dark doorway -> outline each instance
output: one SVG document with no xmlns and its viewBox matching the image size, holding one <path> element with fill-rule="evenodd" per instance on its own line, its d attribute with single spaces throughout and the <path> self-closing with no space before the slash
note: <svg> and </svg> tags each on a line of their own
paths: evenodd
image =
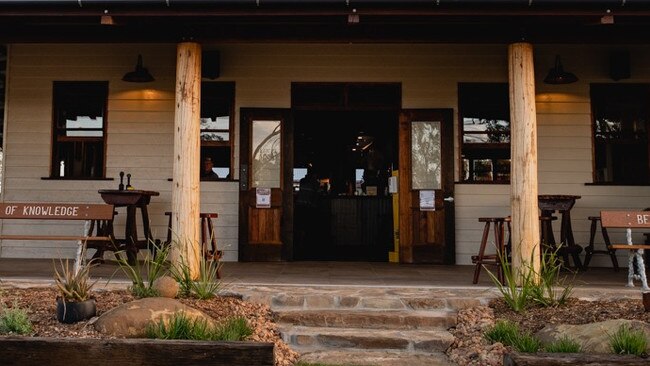
<svg viewBox="0 0 650 366">
<path fill-rule="evenodd" d="M 398 111 L 294 111 L 294 167 L 293 172 L 294 194 L 294 260 L 378 261 L 388 261 L 388 251 L 393 249 L 393 212 L 392 198 L 388 190 L 388 178 L 397 167 L 398 157 L 398 143 L 397 139 Z M 300 183 L 309 170 L 313 171 L 316 193 L 312 195 L 304 193 L 309 185 L 306 178 Z"/>
</svg>

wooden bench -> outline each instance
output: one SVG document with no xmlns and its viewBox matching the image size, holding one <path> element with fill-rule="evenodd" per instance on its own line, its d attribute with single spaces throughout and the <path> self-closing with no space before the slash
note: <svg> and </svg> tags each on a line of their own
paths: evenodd
<svg viewBox="0 0 650 366">
<path fill-rule="evenodd" d="M 79 245 L 77 252 L 77 264 L 82 259 L 81 255 L 84 246 L 102 251 L 114 243 L 113 228 L 114 206 L 106 204 L 91 204 L 47 203 L 32 202 L 28 203 L 0 203 L 0 217 L 4 222 L 3 231 L 7 231 L 7 220 L 35 220 L 86 221 L 80 235 L 34 235 L 30 234 L 20 235 L 0 235 L 0 240 L 46 240 L 77 241 Z"/>
<path fill-rule="evenodd" d="M 628 265 L 628 287 L 634 287 L 633 279 L 641 280 L 643 289 L 649 290 L 647 281 L 643 256 L 644 249 L 650 249 L 650 245 L 646 244 L 634 244 L 632 241 L 632 229 L 642 228 L 645 229 L 650 228 L 650 212 L 646 211 L 601 211 L 601 225 L 603 229 L 612 228 L 622 228 L 626 229 L 626 244 L 608 244 L 608 250 L 629 250 Z M 638 273 L 635 273 L 635 269 L 634 261 L 636 258 L 636 269 Z"/>
</svg>

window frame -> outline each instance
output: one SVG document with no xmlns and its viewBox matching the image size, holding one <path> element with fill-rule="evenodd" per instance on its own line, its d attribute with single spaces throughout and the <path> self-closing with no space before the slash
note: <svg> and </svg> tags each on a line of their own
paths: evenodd
<svg viewBox="0 0 650 366">
<path fill-rule="evenodd" d="M 500 159 L 510 162 L 511 158 L 510 153 L 511 137 L 511 122 L 509 116 L 509 98 L 506 91 L 506 103 L 504 111 L 507 115 L 508 128 L 507 132 L 469 131 L 465 132 L 464 117 L 464 110 L 463 99 L 470 99 L 461 95 L 464 88 L 503 88 L 508 89 L 508 82 L 459 82 L 457 86 L 458 124 L 458 139 L 459 153 L 458 157 L 459 167 L 459 178 L 457 183 L 468 184 L 510 184 L 511 164 L 509 163 L 508 173 L 500 172 L 498 168 Z M 473 178 L 474 169 L 472 166 L 472 161 L 491 160 L 491 180 L 477 180 Z M 508 142 L 485 142 L 469 143 L 465 142 L 465 135 L 495 135 L 493 134 L 508 136 Z M 465 159 L 469 160 L 469 179 L 464 180 L 465 163 Z M 478 157 L 470 158 L 465 157 L 469 152 L 480 155 Z M 507 175 L 507 179 L 497 179 L 500 173 Z"/>
<path fill-rule="evenodd" d="M 634 185 L 643 186 L 650 185 L 650 108 L 643 106 L 650 102 L 650 83 L 591 83 L 589 89 L 591 121 L 592 161 L 592 183 L 586 183 L 589 185 L 614 185 L 627 186 Z M 626 179 L 615 181 L 613 175 L 613 168 L 611 173 L 612 177 L 609 181 L 599 179 L 598 165 L 597 162 L 599 153 L 598 149 L 599 142 L 597 136 L 597 124 L 600 113 L 603 109 L 609 109 L 618 102 L 610 100 L 612 104 L 605 106 L 599 106 L 596 104 L 603 100 L 607 100 L 606 95 L 615 95 L 620 96 L 625 95 L 626 100 L 632 100 L 637 99 L 644 111 L 645 115 L 645 136 L 640 139 L 632 139 L 626 136 L 622 136 L 608 141 L 615 146 L 632 145 L 629 140 L 642 142 L 637 144 L 642 148 L 645 147 L 645 157 L 646 161 L 645 172 L 645 179 L 641 178 L 638 182 Z M 639 94 L 635 95 L 636 98 L 626 99 L 633 93 L 632 89 L 636 89 Z M 622 130 L 617 134 L 624 135 L 626 131 Z M 612 163 L 617 164 L 616 159 L 612 159 Z M 602 139 L 602 143 L 607 144 L 606 140 Z M 624 88 L 630 88 L 623 93 Z M 642 145 L 645 138 L 645 146 Z"/>
<path fill-rule="evenodd" d="M 106 168 L 107 138 L 109 85 L 109 81 L 53 81 L 52 86 L 52 108 L 51 131 L 50 162 L 50 167 L 49 176 L 45 179 L 64 180 L 106 180 Z M 63 107 L 58 104 L 63 100 L 73 97 L 79 91 L 69 90 L 64 90 L 71 87 L 85 87 L 89 89 L 96 88 L 97 95 L 96 96 L 98 100 L 103 98 L 102 115 L 102 128 L 59 128 L 59 110 Z M 100 176 L 59 176 L 58 158 L 58 153 L 60 148 L 59 143 L 65 143 L 67 142 L 94 143 L 100 142 L 102 144 Z M 69 130 L 82 131 L 102 131 L 102 137 L 92 136 L 67 136 L 65 132 Z M 61 130 L 65 133 L 60 134 Z"/>
<path fill-rule="evenodd" d="M 211 100 L 230 103 L 229 110 L 229 114 L 228 129 L 200 129 L 200 135 L 204 132 L 213 132 L 222 133 L 227 132 L 229 137 L 228 141 L 224 141 L 204 140 L 200 137 L 200 149 L 201 153 L 200 164 L 204 161 L 203 151 L 208 149 L 229 148 L 229 172 L 230 178 L 208 179 L 204 177 L 200 177 L 200 181 L 234 181 L 234 145 L 235 141 L 234 130 L 234 125 L 236 106 L 236 85 L 234 81 L 201 81 L 201 107 L 200 118 L 203 118 L 203 105 Z M 225 98 L 221 95 L 206 98 L 208 85 L 213 85 L 215 89 L 221 88 L 228 89 L 228 94 Z M 202 170 L 202 164 L 198 168 Z"/>
</svg>

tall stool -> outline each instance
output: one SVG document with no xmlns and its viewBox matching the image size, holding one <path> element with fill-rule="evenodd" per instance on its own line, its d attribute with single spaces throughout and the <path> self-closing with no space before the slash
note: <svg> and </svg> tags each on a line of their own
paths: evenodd
<svg viewBox="0 0 650 366">
<path fill-rule="evenodd" d="M 557 251 L 558 256 L 562 257 L 564 267 L 568 268 L 570 267 L 569 256 L 570 254 L 575 266 L 579 271 L 584 268 L 579 255 L 582 251 L 582 247 L 578 245 L 571 245 L 564 243 L 557 244 L 553 235 L 552 222 L 558 219 L 554 216 L 543 215 L 539 217 L 540 223 L 541 250 L 540 251 L 543 255 L 543 249 Z"/>
<path fill-rule="evenodd" d="M 496 266 L 497 276 L 500 282 L 504 283 L 504 278 L 503 269 L 501 264 L 502 256 L 506 256 L 503 260 L 508 261 L 508 255 L 505 243 L 505 226 L 506 222 L 510 233 L 510 217 L 482 217 L 477 220 L 485 223 L 481 242 L 478 254 L 471 257 L 472 261 L 475 265 L 473 284 L 477 284 L 481 269 L 483 265 L 491 265 Z M 491 227 L 492 226 L 494 237 L 495 253 L 491 254 L 486 254 L 486 249 Z"/>
<path fill-rule="evenodd" d="M 584 263 L 583 265 L 586 270 L 587 269 L 593 254 L 607 254 L 610 256 L 615 272 L 619 272 L 619 267 L 616 255 L 615 254 L 615 249 L 608 249 L 611 244 L 608 234 L 607 229 L 602 226 L 600 216 L 590 216 L 587 218 L 591 221 L 590 236 L 590 240 L 588 245 L 585 249 L 586 254 Z M 597 226 L 601 225 L 601 231 L 606 248 L 606 250 L 594 250 L 594 241 L 596 233 Z"/>
<path fill-rule="evenodd" d="M 218 213 L 200 213 L 201 237 L 201 248 L 203 257 L 207 260 L 219 261 L 222 258 L 223 252 L 218 250 L 216 237 L 212 218 L 218 218 Z M 172 213 L 168 211 L 164 213 L 169 217 L 168 224 L 168 231 L 165 245 L 169 245 L 172 240 Z M 217 278 L 221 279 L 221 266 L 219 265 L 217 269 Z"/>
</svg>

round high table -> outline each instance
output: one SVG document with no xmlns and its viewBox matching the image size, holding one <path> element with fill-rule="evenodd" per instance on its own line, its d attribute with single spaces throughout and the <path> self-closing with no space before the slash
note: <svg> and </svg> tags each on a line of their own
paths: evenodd
<svg viewBox="0 0 650 366">
<path fill-rule="evenodd" d="M 135 263 L 137 256 L 138 248 L 146 248 L 153 243 L 153 238 L 150 227 L 147 207 L 150 202 L 152 196 L 159 196 L 159 192 L 142 190 L 120 190 L 104 189 L 98 191 L 104 201 L 108 204 L 112 204 L 115 208 L 126 207 L 126 215 L 125 235 L 123 239 L 121 238 L 116 239 L 118 246 L 126 248 L 127 257 L 130 264 Z M 136 210 L 140 208 L 143 227 L 144 239 L 138 240 L 137 226 L 136 221 Z"/>
</svg>

